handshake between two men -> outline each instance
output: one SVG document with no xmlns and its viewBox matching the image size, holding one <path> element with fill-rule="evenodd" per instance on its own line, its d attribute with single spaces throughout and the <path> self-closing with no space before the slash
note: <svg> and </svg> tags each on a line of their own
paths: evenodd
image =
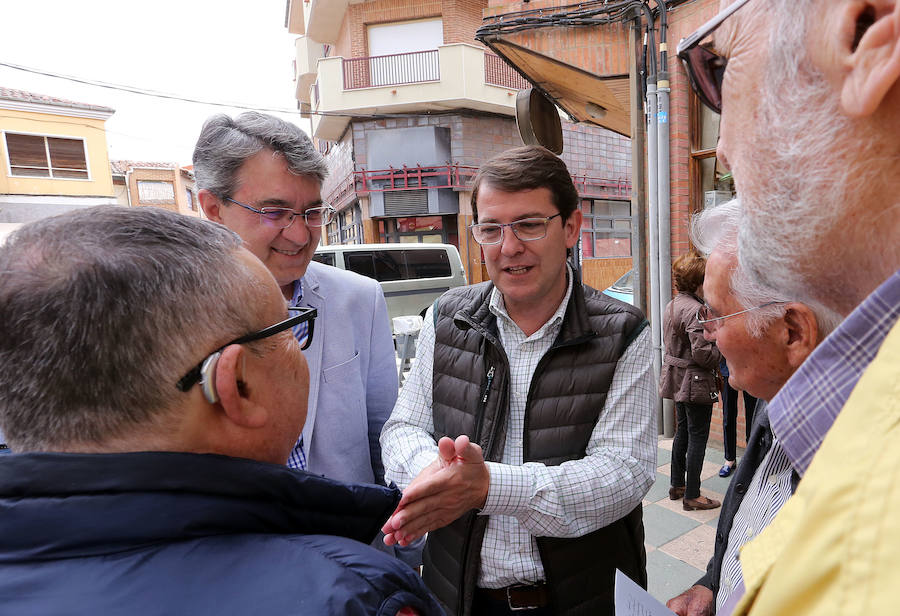
<svg viewBox="0 0 900 616">
<path fill-rule="evenodd" d="M 490 481 L 490 475 L 484 460 L 481 447 L 469 440 L 468 436 L 462 434 L 455 441 L 448 437 L 441 438 L 438 444 L 439 454 L 433 463 L 428 466 L 410 483 L 396 509 L 382 528 L 385 544 L 406 546 L 433 530 L 443 527 L 460 517 L 469 510 L 482 508 L 486 500 Z"/>
</svg>

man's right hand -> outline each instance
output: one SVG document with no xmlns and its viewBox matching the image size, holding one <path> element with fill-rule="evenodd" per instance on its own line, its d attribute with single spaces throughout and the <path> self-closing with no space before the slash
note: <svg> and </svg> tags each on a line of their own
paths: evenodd
<svg viewBox="0 0 900 616">
<path fill-rule="evenodd" d="M 669 600 L 666 605 L 671 610 L 679 616 L 713 616 L 715 606 L 714 595 L 710 589 L 700 585 L 695 585 L 683 593 Z"/>
</svg>

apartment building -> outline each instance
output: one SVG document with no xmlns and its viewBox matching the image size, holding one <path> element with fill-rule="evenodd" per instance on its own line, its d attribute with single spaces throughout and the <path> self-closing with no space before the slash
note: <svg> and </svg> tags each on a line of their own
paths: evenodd
<svg viewBox="0 0 900 616">
<path fill-rule="evenodd" d="M 0 87 L 0 157 L 4 164 L 0 174 L 0 223 L 23 223 L 78 208 L 115 203 L 108 159 L 105 122 L 115 112 L 111 108 L 13 89 Z"/>
<path fill-rule="evenodd" d="M 516 93 L 529 85 L 520 74 L 475 38 L 489 0 L 289 0 L 285 25 L 297 37 L 295 65 L 296 95 L 300 109 L 310 118 L 312 135 L 326 158 L 331 172 L 323 187 L 323 198 L 340 212 L 323 235 L 324 243 L 445 242 L 458 246 L 471 283 L 485 279 L 480 250 L 466 229 L 472 221 L 469 184 L 478 167 L 493 155 L 522 143 L 516 123 Z M 619 131 L 595 125 L 562 121 L 563 154 L 582 197 L 586 223 L 582 236 L 583 276 L 592 285 L 602 289 L 631 267 L 631 168 L 629 139 Z"/>
<path fill-rule="evenodd" d="M 175 163 L 117 160 L 111 162 L 110 168 L 117 204 L 125 206 L 153 206 L 160 207 L 191 216 L 200 217 L 202 211 L 197 197 L 192 167 L 180 167 Z"/>
</svg>

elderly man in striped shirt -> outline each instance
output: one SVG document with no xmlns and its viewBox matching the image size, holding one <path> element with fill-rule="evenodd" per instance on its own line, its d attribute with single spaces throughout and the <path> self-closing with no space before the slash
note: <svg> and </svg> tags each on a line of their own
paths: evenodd
<svg viewBox="0 0 900 616">
<path fill-rule="evenodd" d="M 668 602 L 667 606 L 681 616 L 707 616 L 719 612 L 743 578 L 738 550 L 771 521 L 796 488 L 797 476 L 778 439 L 773 437 L 766 410 L 766 401 L 772 398 L 820 342 L 841 321 L 839 316 L 820 306 L 813 308 L 749 280 L 737 265 L 737 237 L 741 214 L 740 202 L 736 199 L 694 217 L 693 243 L 708 256 L 704 286 L 704 308 L 700 317 L 706 339 L 713 340 L 727 361 L 733 386 L 758 398 L 753 425 L 745 454 L 728 488 L 719 519 L 714 554 L 709 562 L 706 573 L 694 586 Z"/>
</svg>

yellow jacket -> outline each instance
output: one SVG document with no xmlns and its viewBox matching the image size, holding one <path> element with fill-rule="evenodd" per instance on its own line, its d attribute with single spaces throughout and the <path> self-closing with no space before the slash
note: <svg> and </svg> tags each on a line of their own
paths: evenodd
<svg viewBox="0 0 900 616">
<path fill-rule="evenodd" d="M 872 363 L 867 368 L 826 437 L 795 493 L 768 528 L 743 548 L 740 555 L 746 592 L 734 613 L 765 616 L 788 615 L 858 615 L 900 614 L 900 481 L 900 322 L 894 325 Z"/>
</svg>

